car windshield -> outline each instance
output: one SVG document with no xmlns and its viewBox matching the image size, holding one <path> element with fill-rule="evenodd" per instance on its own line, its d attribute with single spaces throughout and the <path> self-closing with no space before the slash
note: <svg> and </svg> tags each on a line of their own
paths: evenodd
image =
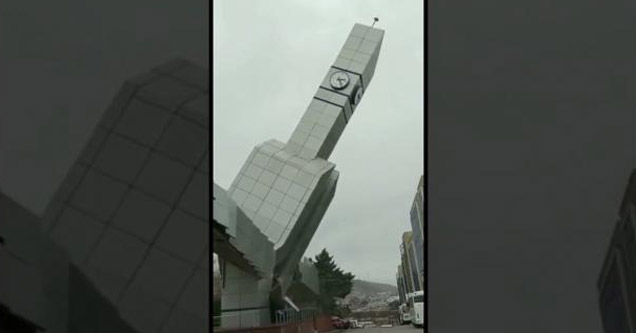
<svg viewBox="0 0 636 333">
<path fill-rule="evenodd" d="M 423 295 L 416 295 L 418 296 L 414 296 L 414 303 L 422 303 L 423 301 Z"/>
</svg>

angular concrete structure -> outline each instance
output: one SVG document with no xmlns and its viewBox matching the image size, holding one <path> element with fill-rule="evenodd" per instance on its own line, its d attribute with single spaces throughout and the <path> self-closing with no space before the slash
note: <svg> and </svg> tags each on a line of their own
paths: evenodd
<svg viewBox="0 0 636 333">
<path fill-rule="evenodd" d="M 225 312 L 222 318 L 222 326 L 227 327 L 246 327 L 257 326 L 270 321 L 269 300 L 274 262 L 275 261 L 274 246 L 227 194 L 220 186 L 214 184 L 213 197 L 213 235 L 215 252 L 220 258 L 219 262 L 224 282 L 221 303 Z M 251 298 L 241 300 L 241 295 L 249 291 Z M 235 311 L 241 304 L 243 305 L 242 311 Z"/>
<path fill-rule="evenodd" d="M 60 186 L 43 217 L 43 231 L 69 254 L 72 263 L 116 309 L 123 319 L 138 332 L 207 332 L 210 318 L 208 306 L 209 284 L 208 266 L 209 256 L 209 135 L 208 70 L 184 60 L 174 60 L 126 81 L 94 131 L 85 148 Z"/>
<path fill-rule="evenodd" d="M 39 332 L 56 333 L 79 332 L 109 333 L 113 332 L 130 333 L 138 333 L 120 315 L 116 308 L 101 293 L 84 273 L 74 264 L 66 251 L 50 239 L 41 229 L 40 218 L 0 192 L 0 267 L 0 332 Z"/>
<path fill-rule="evenodd" d="M 329 68 L 296 128 L 286 143 L 275 140 L 266 141 L 253 150 L 229 189 L 228 194 L 247 216 L 275 246 L 275 265 L 273 269 L 273 297 L 283 298 L 291 283 L 293 273 L 320 223 L 334 195 L 339 173 L 328 159 L 341 135 L 357 108 L 373 76 L 384 34 L 382 30 L 359 24 L 355 24 L 333 65 Z M 242 291 L 229 306 L 222 302 L 224 315 L 234 312 L 243 312 L 257 304 L 264 310 L 263 302 L 257 300 L 264 291 L 259 286 L 266 286 L 271 284 L 245 278 L 241 280 L 227 280 L 224 292 L 234 283 L 241 284 L 234 289 Z M 241 326 L 257 325 L 262 323 L 242 322 Z"/>
<path fill-rule="evenodd" d="M 260 231 L 245 214 L 226 193 L 220 186 L 214 184 L 213 196 L 214 226 L 213 224 L 215 252 L 226 261 L 236 266 L 246 273 L 260 277 L 271 277 L 274 263 L 274 251 L 273 244 Z"/>
</svg>

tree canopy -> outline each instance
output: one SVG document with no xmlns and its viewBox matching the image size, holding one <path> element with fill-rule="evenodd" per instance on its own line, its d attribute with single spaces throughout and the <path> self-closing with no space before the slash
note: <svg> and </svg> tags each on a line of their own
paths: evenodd
<svg viewBox="0 0 636 333">
<path fill-rule="evenodd" d="M 331 314 L 337 314 L 340 312 L 336 305 L 335 298 L 345 298 L 351 291 L 353 284 L 354 275 L 339 268 L 334 261 L 332 257 L 324 248 L 319 254 L 315 256 L 314 265 L 317 269 L 320 281 L 320 301 L 324 311 Z"/>
</svg>

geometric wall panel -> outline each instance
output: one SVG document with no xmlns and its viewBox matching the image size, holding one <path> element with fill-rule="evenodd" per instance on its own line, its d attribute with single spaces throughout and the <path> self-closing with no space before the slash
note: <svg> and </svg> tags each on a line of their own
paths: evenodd
<svg viewBox="0 0 636 333">
<path fill-rule="evenodd" d="M 205 257 L 209 258 L 209 183 L 209 162 L 209 125 L 208 70 L 185 60 L 175 59 L 126 81 L 104 114 L 80 155 L 44 213 L 43 224 L 47 233 L 64 248 L 96 287 L 120 312 L 130 324 L 141 332 L 166 332 L 179 323 L 176 318 L 189 318 L 189 328 L 195 331 L 207 329 L 209 317 L 193 305 L 207 303 L 208 285 L 200 284 L 200 275 L 195 275 Z M 187 306 L 177 306 L 185 289 L 188 294 L 182 298 Z"/>
</svg>

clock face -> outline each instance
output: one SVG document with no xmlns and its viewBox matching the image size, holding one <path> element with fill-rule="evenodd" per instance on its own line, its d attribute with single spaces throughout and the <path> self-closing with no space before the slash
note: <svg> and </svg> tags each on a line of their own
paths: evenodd
<svg viewBox="0 0 636 333">
<path fill-rule="evenodd" d="M 330 78 L 330 83 L 333 88 L 337 90 L 340 90 L 346 88 L 350 81 L 350 79 L 347 73 L 343 71 L 337 71 L 332 74 Z"/>
<path fill-rule="evenodd" d="M 360 101 L 362 97 L 363 93 L 363 89 L 360 85 L 355 91 L 353 95 L 352 105 L 357 105 Z"/>
</svg>

